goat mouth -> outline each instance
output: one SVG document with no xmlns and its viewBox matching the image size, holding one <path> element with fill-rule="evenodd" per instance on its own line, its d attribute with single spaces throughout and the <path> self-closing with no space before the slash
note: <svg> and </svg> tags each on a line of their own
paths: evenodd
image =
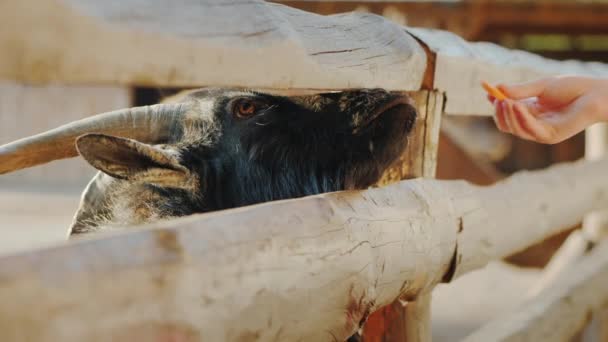
<svg viewBox="0 0 608 342">
<path fill-rule="evenodd" d="M 357 123 L 355 129 L 354 127 L 353 133 L 359 133 L 368 127 L 372 124 L 381 116 L 386 113 L 390 112 L 399 111 L 403 109 L 408 106 L 412 106 L 412 103 L 408 97 L 402 96 L 398 96 L 386 102 L 373 111 L 373 112 L 362 120 Z"/>
</svg>

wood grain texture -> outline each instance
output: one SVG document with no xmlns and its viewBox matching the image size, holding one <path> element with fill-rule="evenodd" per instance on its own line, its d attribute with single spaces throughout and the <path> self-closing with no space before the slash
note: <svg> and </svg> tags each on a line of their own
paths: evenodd
<svg viewBox="0 0 608 342">
<path fill-rule="evenodd" d="M 602 63 L 569 61 L 555 61 L 530 53 L 518 50 L 510 50 L 494 44 L 481 42 L 477 43 L 468 42 L 450 32 L 430 29 L 412 28 L 405 28 L 412 34 L 423 42 L 436 54 L 434 88 L 447 93 L 449 98 L 445 110 L 446 114 L 477 115 L 489 115 L 494 112 L 480 84 L 482 80 L 492 83 L 510 83 L 527 81 L 546 76 L 566 74 L 582 75 L 596 77 L 608 77 L 608 65 Z"/>
<path fill-rule="evenodd" d="M 566 239 L 561 247 L 557 251 L 545 268 L 539 280 L 530 291 L 529 296 L 535 296 L 554 284 L 559 280 L 561 276 L 571 268 L 598 243 L 605 237 L 608 229 L 608 213 L 604 210 L 590 213 L 584 218 L 582 230 L 578 230 L 574 232 Z M 606 151 L 608 148 L 608 124 L 600 123 L 587 128 L 585 135 L 585 158 L 589 160 L 596 160 L 606 156 Z"/>
<path fill-rule="evenodd" d="M 608 193 L 600 191 L 591 195 L 582 193 L 585 182 L 597 182 L 598 186 L 605 181 L 600 164 L 594 164 L 599 168 L 578 174 L 574 169 L 566 165 L 575 165 L 593 167 L 594 163 L 577 162 L 573 164 L 565 163 L 554 166 L 543 172 L 543 178 L 535 178 L 536 172 L 519 172 L 495 185 L 481 188 L 481 193 L 486 192 L 483 205 L 488 211 L 480 211 L 475 208 L 482 204 L 473 205 L 474 202 L 463 200 L 457 203 L 458 208 L 471 206 L 470 210 L 462 209 L 468 213 L 461 217 L 462 228 L 458 236 L 457 265 L 455 272 L 456 277 L 486 263 L 488 259 L 495 259 L 516 253 L 531 245 L 559 232 L 554 227 L 561 227 L 560 231 L 569 229 L 582 221 L 580 216 L 563 214 L 579 205 L 588 205 L 595 208 L 604 208 L 602 202 L 608 198 Z M 500 225 L 503 216 L 505 221 L 514 226 L 528 226 L 526 230 L 516 232 L 509 229 L 492 229 Z M 553 191 L 563 187 L 569 188 L 563 195 Z M 565 203 L 558 205 L 556 199 L 561 196 L 566 196 Z M 529 215 L 520 215 L 524 209 L 535 213 Z M 489 236 L 484 235 L 488 229 L 494 232 Z M 532 215 L 540 215 L 536 219 L 529 221 Z M 599 163 L 607 162 L 603 158 Z M 487 212 L 493 212 L 488 217 Z M 566 177 L 571 178 L 565 182 Z M 485 221 L 485 225 L 479 224 Z"/>
<path fill-rule="evenodd" d="M 375 14 L 357 13 L 323 16 L 260 0 L 239 0 L 227 2 L 218 0 L 190 1 L 153 0 L 143 3 L 139 0 L 114 1 L 74 0 L 8 0 L 0 3 L 0 18 L 7 28 L 0 33 L 0 49 L 6 52 L 0 62 L 0 78 L 31 82 L 46 82 L 196 87 L 206 85 L 237 86 L 276 89 L 339 89 L 363 87 L 380 87 L 392 90 L 417 91 L 425 87 L 449 94 L 445 113 L 487 115 L 492 111 L 479 84 L 480 79 L 492 82 L 516 82 L 554 74 L 608 75 L 608 67 L 602 63 L 559 62 L 521 51 L 507 49 L 489 43 L 470 43 L 446 31 L 403 27 Z M 410 34 L 421 40 L 433 53 L 427 55 L 424 49 Z M 425 75 L 433 78 L 422 83 Z"/>
<path fill-rule="evenodd" d="M 155 331 L 182 338 L 218 341 L 263 340 L 340 340 L 350 336 L 369 313 L 401 296 L 410 301 L 436 284 L 485 265 L 489 260 L 500 258 L 580 221 L 586 212 L 608 204 L 608 160 L 560 165 L 544 171 L 519 174 L 494 186 L 482 188 L 462 182 L 417 179 L 359 192 L 342 192 L 271 203 L 185 218 L 118 235 L 99 236 L 57 247 L 0 258 L 0 330 L 3 340 L 37 340 L 86 341 L 107 340 L 109 335 L 119 341 L 133 340 Z"/>
<path fill-rule="evenodd" d="M 608 289 L 606 285 L 608 281 L 608 241 L 604 241 L 588 255 L 582 258 L 578 263 L 563 274 L 556 283 L 514 312 L 491 322 L 465 339 L 468 342 L 481 341 L 567 341 L 574 336 L 589 322 L 593 311 L 605 307 L 608 300 Z"/>
<path fill-rule="evenodd" d="M 227 2 L 220 0 L 189 1 L 151 0 L 100 1 L 90 0 L 10 0 L 0 3 L 0 19 L 6 28 L 0 32 L 0 50 L 5 52 L 0 62 L 0 77 L 30 82 L 95 83 L 165 86 L 199 86 L 208 85 L 279 88 L 337 89 L 363 87 L 379 87 L 395 90 L 419 90 L 426 63 L 425 55 L 418 43 L 399 26 L 376 15 L 361 13 L 346 14 L 327 17 L 316 15 L 278 4 L 267 3 L 261 0 L 238 0 Z"/>
<path fill-rule="evenodd" d="M 589 213 L 583 220 L 582 229 L 572 233 L 558 250 L 543 271 L 539 280 L 531 290 L 529 296 L 537 296 L 542 292 L 559 283 L 564 275 L 572 269 L 601 242 L 605 239 L 608 232 L 608 212 L 604 207 L 603 210 Z M 596 160 L 605 157 L 608 149 L 608 124 L 600 123 L 587 128 L 585 135 L 585 159 L 590 160 Z M 585 341 L 601 341 L 600 336 L 606 334 L 605 321 L 597 321 L 605 318 L 605 308 L 596 308 L 592 323 L 585 333 Z"/>
<path fill-rule="evenodd" d="M 394 165 L 386 171 L 378 185 L 387 185 L 405 179 L 419 177 L 434 178 L 437 162 L 439 131 L 442 115 L 442 110 L 445 97 L 442 93 L 425 91 L 409 93 L 414 100 L 418 113 L 417 121 L 413 132 L 408 138 L 408 147 L 405 152 Z M 393 341 L 406 340 L 411 342 L 420 341 L 427 341 L 430 336 L 430 317 L 424 314 L 430 312 L 430 293 L 420 302 L 416 299 L 405 306 L 404 302 L 399 299 L 372 314 L 363 329 L 363 340 L 367 342 Z M 417 335 L 424 339 L 412 339 Z M 420 329 L 413 328 L 415 326 Z"/>
</svg>

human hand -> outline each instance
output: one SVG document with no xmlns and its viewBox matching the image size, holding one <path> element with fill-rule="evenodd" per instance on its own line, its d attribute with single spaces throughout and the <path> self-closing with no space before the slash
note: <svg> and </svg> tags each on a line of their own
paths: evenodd
<svg viewBox="0 0 608 342">
<path fill-rule="evenodd" d="M 498 88 L 509 98 L 505 100 L 497 100 L 491 95 L 487 97 L 495 106 L 495 123 L 501 131 L 513 134 L 521 138 L 542 143 L 553 144 L 560 142 L 578 133 L 591 124 L 602 121 L 608 121 L 608 79 L 570 76 L 544 78 L 533 82 L 514 85 L 499 85 Z"/>
</svg>

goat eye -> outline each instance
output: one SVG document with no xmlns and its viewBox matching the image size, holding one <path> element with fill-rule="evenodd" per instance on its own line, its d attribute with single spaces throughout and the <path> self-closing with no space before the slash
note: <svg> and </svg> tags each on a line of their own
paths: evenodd
<svg viewBox="0 0 608 342">
<path fill-rule="evenodd" d="M 258 105 L 252 101 L 246 100 L 240 100 L 242 101 L 238 101 L 235 105 L 234 110 L 236 116 L 241 118 L 245 118 L 253 116 L 258 110 Z"/>
</svg>

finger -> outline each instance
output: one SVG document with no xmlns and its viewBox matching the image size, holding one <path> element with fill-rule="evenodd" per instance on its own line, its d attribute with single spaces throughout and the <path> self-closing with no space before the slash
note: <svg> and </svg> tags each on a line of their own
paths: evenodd
<svg viewBox="0 0 608 342">
<path fill-rule="evenodd" d="M 515 102 L 509 102 L 508 105 L 510 109 L 508 113 L 511 113 L 509 120 L 511 124 L 512 132 L 515 135 L 521 138 L 534 141 L 536 139 L 530 133 L 526 126 L 521 112 L 523 111 L 527 112 L 527 109 L 522 105 Z"/>
<path fill-rule="evenodd" d="M 495 101 L 494 106 L 495 104 L 495 113 L 494 120 L 496 125 L 500 131 L 508 133 L 508 129 L 505 122 L 504 118 L 504 114 L 502 110 L 501 101 Z"/>
<path fill-rule="evenodd" d="M 524 107 L 527 111 L 527 112 L 533 116 L 538 116 L 544 114 L 542 113 L 548 110 L 548 109 L 541 105 L 539 102 L 538 98 L 529 98 L 521 100 L 515 102 L 517 102 L 516 107 Z"/>
<path fill-rule="evenodd" d="M 505 93 L 509 98 L 518 100 L 531 97 L 535 97 L 541 95 L 546 88 L 546 86 L 552 81 L 551 77 L 538 80 L 524 83 L 509 85 L 501 84 L 497 86 L 501 91 Z"/>
<path fill-rule="evenodd" d="M 543 142 L 551 136 L 552 134 L 544 124 L 530 112 L 526 106 L 520 103 L 515 103 L 513 107 L 514 115 L 519 127 L 520 127 L 522 133 L 521 136 L 525 139 L 538 142 Z"/>
<path fill-rule="evenodd" d="M 488 94 L 487 97 L 488 101 L 493 104 L 496 99 L 494 96 Z"/>
<path fill-rule="evenodd" d="M 522 126 L 537 142 L 549 144 L 555 144 L 565 140 L 584 129 L 585 125 L 580 123 L 576 123 L 572 120 L 574 109 L 570 109 L 571 113 L 561 112 L 544 112 L 542 117 L 536 117 L 527 111 L 516 105 L 515 110 L 522 120 Z"/>
<path fill-rule="evenodd" d="M 508 101 L 501 101 L 501 104 L 504 120 L 507 127 L 507 132 L 514 134 L 512 119 L 513 115 L 510 108 Z"/>
</svg>

